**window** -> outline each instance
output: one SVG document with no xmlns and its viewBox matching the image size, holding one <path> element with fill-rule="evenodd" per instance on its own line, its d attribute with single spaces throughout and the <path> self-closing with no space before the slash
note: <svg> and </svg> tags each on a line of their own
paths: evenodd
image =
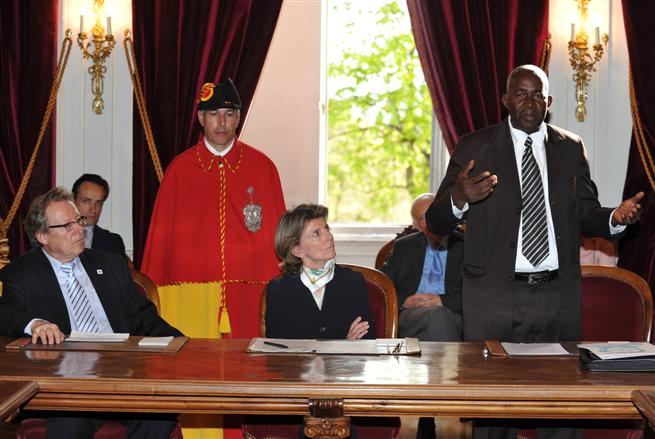
<svg viewBox="0 0 655 439">
<path fill-rule="evenodd" d="M 437 170 L 442 169 L 445 160 L 442 154 L 432 154 L 433 149 L 443 150 L 443 144 L 432 146 L 433 128 L 437 128 L 435 138 L 440 139 L 441 135 L 433 118 L 432 105 L 415 47 L 405 2 L 393 0 L 329 0 L 327 14 L 327 204 L 330 208 L 330 221 L 334 223 L 383 223 L 408 224 L 410 203 L 418 195 L 435 188 L 430 182 L 431 166 Z"/>
</svg>

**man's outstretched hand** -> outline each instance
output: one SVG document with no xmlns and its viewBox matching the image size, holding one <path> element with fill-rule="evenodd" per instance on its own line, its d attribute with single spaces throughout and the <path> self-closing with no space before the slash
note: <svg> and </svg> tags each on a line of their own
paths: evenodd
<svg viewBox="0 0 655 439">
<path fill-rule="evenodd" d="M 452 198 L 453 202 L 458 209 L 462 209 L 466 203 L 474 203 L 482 200 L 486 198 L 493 192 L 494 188 L 498 181 L 497 176 L 492 174 L 488 171 L 483 172 L 475 176 L 469 175 L 475 164 L 475 160 L 471 160 L 460 172 L 453 187 L 452 194 Z"/>
<path fill-rule="evenodd" d="M 645 193 L 642 190 L 632 197 L 623 201 L 614 211 L 612 217 L 612 225 L 628 225 L 633 224 L 640 220 L 642 212 L 642 208 L 639 203 Z"/>
</svg>

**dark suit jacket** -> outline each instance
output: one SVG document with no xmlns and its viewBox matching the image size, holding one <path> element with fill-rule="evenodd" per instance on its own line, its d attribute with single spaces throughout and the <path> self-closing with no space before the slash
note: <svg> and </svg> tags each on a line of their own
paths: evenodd
<svg viewBox="0 0 655 439">
<path fill-rule="evenodd" d="M 293 277 L 286 275 L 273 279 L 267 286 L 266 335 L 273 338 L 308 339 L 345 339 L 352 321 L 359 316 L 371 326 L 364 338 L 375 339 L 375 326 L 369 306 L 367 288 L 362 274 L 336 265 L 333 279 L 326 286 L 322 309 L 318 308 L 311 294 L 298 277 Z"/>
<path fill-rule="evenodd" d="M 91 245 L 91 248 L 109 251 L 118 255 L 125 256 L 125 246 L 120 234 L 114 233 L 95 225 L 93 231 L 93 237 Z"/>
<path fill-rule="evenodd" d="M 3 284 L 3 293 L 0 299 L 0 335 L 18 337 L 23 335 L 25 326 L 34 318 L 41 318 L 58 325 L 61 331 L 67 334 L 71 332 L 71 327 L 65 301 L 54 271 L 40 247 L 29 251 L 0 270 L 0 280 Z M 97 293 L 114 332 L 124 332 L 133 335 L 165 336 L 170 335 L 182 335 L 177 329 L 171 326 L 158 316 L 154 305 L 137 291 L 124 258 L 101 250 L 86 249 L 79 257 Z"/>
<path fill-rule="evenodd" d="M 399 309 L 407 298 L 416 292 L 421 280 L 427 244 L 427 237 L 422 232 L 416 232 L 409 235 L 402 237 L 395 241 L 393 249 L 388 259 L 380 269 L 390 277 L 396 287 Z M 461 292 L 462 288 L 461 268 L 463 253 L 463 235 L 459 232 L 453 232 L 448 238 L 447 248 L 448 252 L 445 277 L 445 294 L 441 296 L 442 304 L 456 314 L 462 314 Z"/>
<path fill-rule="evenodd" d="M 436 234 L 446 234 L 453 230 L 458 221 L 452 212 L 450 193 L 460 171 L 473 158 L 475 162 L 471 177 L 487 170 L 498 176 L 498 184 L 488 198 L 471 205 L 465 215 L 467 226 L 463 267 L 463 311 L 465 340 L 473 340 L 506 338 L 512 327 L 513 288 L 518 232 L 521 215 L 521 193 L 516 160 L 507 119 L 500 123 L 462 137 L 456 148 L 434 202 L 426 213 L 427 226 Z M 579 136 L 548 124 L 545 145 L 547 160 L 548 192 L 559 260 L 559 292 L 554 299 L 560 305 L 555 340 L 578 340 L 581 336 L 581 312 L 579 251 L 580 235 L 610 238 L 609 223 L 611 210 L 600 206 L 590 176 L 583 143 Z"/>
</svg>

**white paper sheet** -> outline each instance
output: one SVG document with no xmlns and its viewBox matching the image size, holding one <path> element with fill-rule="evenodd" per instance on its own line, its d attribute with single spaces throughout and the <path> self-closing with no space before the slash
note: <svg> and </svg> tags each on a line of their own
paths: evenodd
<svg viewBox="0 0 655 439">
<path fill-rule="evenodd" d="M 173 336 L 164 336 L 160 337 L 143 337 L 138 343 L 138 347 L 145 347 L 150 346 L 163 347 L 168 346 L 174 338 Z"/>
<path fill-rule="evenodd" d="M 563 348 L 561 344 L 557 343 L 516 343 L 502 342 L 501 344 L 509 356 L 548 356 L 567 355 L 571 355 L 568 351 Z"/>
<path fill-rule="evenodd" d="M 319 340 L 258 338 L 252 339 L 248 347 L 248 352 L 285 353 L 306 353 L 329 354 L 351 354 L 374 355 L 403 355 L 420 353 L 420 345 L 418 339 L 412 338 L 365 340 Z"/>
<path fill-rule="evenodd" d="M 72 331 L 69 337 L 64 341 L 79 342 L 122 342 L 126 341 L 129 337 L 129 333 L 84 333 L 77 331 Z"/>
</svg>

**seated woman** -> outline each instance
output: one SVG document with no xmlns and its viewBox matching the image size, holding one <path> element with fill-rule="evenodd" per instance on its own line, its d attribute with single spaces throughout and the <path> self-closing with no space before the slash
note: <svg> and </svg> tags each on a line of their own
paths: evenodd
<svg viewBox="0 0 655 439">
<path fill-rule="evenodd" d="M 266 336 L 273 338 L 334 339 L 350 339 L 375 338 L 375 329 L 369 305 L 366 285 L 362 274 L 334 264 L 336 255 L 333 236 L 327 223 L 328 208 L 324 206 L 313 204 L 302 204 L 282 215 L 275 236 L 276 251 L 282 262 L 281 267 L 284 274 L 270 282 L 267 287 Z"/>
<path fill-rule="evenodd" d="M 359 273 L 335 264 L 335 254 L 334 240 L 327 223 L 328 209 L 324 206 L 312 204 L 302 204 L 282 215 L 275 236 L 276 251 L 282 262 L 283 275 L 269 282 L 267 287 L 266 328 L 266 336 L 271 338 L 312 339 L 348 339 L 375 338 L 375 326 L 369 306 L 367 288 L 363 276 Z M 249 418 L 249 422 L 244 427 L 244 432 L 256 437 L 306 438 L 303 433 L 302 418 L 283 416 L 258 416 Z M 385 439 L 398 437 L 399 423 L 398 418 L 353 418 L 350 439 Z"/>
</svg>

